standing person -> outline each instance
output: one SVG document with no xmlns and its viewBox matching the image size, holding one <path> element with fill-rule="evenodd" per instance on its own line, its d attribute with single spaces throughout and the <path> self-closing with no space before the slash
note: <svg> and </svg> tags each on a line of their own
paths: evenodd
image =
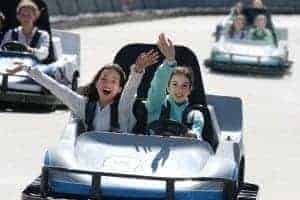
<svg viewBox="0 0 300 200">
<path fill-rule="evenodd" d="M 188 98 L 192 91 L 193 79 L 192 71 L 187 67 L 178 67 L 175 58 L 175 49 L 171 40 L 166 38 L 164 34 L 159 34 L 158 45 L 161 52 L 165 57 L 165 59 L 162 64 L 158 67 L 152 80 L 147 99 L 144 103 L 147 111 L 147 123 L 149 124 L 156 120 L 171 119 L 188 126 L 189 132 L 184 135 L 188 137 L 194 137 L 200 139 L 202 138 L 202 131 L 204 124 L 204 119 L 202 113 L 198 110 L 192 110 L 187 114 L 194 117 L 186 117 L 192 121 L 183 121 L 184 115 L 191 105 Z M 168 94 L 165 92 L 167 88 Z"/>
<path fill-rule="evenodd" d="M 137 59 L 134 65 L 131 66 L 131 73 L 125 86 L 125 74 L 122 68 L 116 64 L 109 64 L 102 67 L 96 74 L 90 83 L 83 89 L 84 91 L 82 95 L 80 95 L 64 85 L 60 84 L 53 79 L 42 72 L 36 67 L 33 68 L 24 66 L 18 66 L 13 69 L 7 71 L 10 73 L 15 73 L 21 70 L 27 71 L 29 76 L 46 88 L 72 110 L 74 114 L 84 121 L 88 131 L 94 130 L 99 131 L 126 131 L 131 130 L 130 123 L 128 123 L 128 118 L 132 119 L 131 114 L 137 88 L 143 76 L 144 70 L 147 67 L 157 62 L 158 57 L 158 53 L 152 50 L 146 53 L 141 54 Z"/>
<path fill-rule="evenodd" d="M 4 36 L 1 46 L 8 42 L 13 41 L 17 41 L 25 45 L 27 51 L 31 53 L 36 56 L 39 60 L 43 61 L 48 57 L 49 53 L 50 40 L 49 34 L 45 31 L 40 30 L 34 25 L 38 19 L 40 15 L 40 11 L 37 5 L 33 1 L 29 0 L 22 0 L 18 5 L 16 10 L 17 14 L 17 19 L 20 24 L 17 28 L 9 30 Z"/>
<path fill-rule="evenodd" d="M 274 45 L 274 41 L 273 36 L 271 32 L 267 27 L 266 29 L 266 17 L 263 15 L 258 15 L 256 18 L 254 23 L 255 27 L 256 28 L 251 29 L 249 33 L 250 39 L 253 40 L 265 41 L 266 43 L 270 45 Z"/>
</svg>

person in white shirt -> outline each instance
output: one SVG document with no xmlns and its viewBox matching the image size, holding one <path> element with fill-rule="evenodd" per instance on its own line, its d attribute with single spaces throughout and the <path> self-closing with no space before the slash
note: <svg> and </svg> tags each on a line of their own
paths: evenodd
<svg viewBox="0 0 300 200">
<path fill-rule="evenodd" d="M 17 19 L 21 25 L 13 29 L 9 30 L 4 36 L 1 46 L 5 45 L 5 43 L 13 41 L 18 41 L 26 47 L 26 50 L 34 55 L 41 61 L 45 60 L 49 56 L 50 37 L 48 32 L 39 29 L 34 25 L 38 19 L 40 15 L 40 11 L 37 5 L 33 1 L 29 0 L 22 0 L 17 7 Z"/>
<path fill-rule="evenodd" d="M 85 86 L 81 95 L 64 85 L 59 83 L 39 70 L 38 67 L 30 67 L 18 65 L 12 69 L 7 69 L 7 72 L 13 74 L 23 70 L 27 71 L 28 75 L 37 82 L 46 88 L 65 104 L 78 117 L 84 122 L 88 131 L 102 131 L 125 132 L 130 132 L 135 122 L 135 119 L 132 112 L 135 99 L 135 94 L 144 74 L 145 68 L 154 64 L 158 61 L 159 55 L 157 51 L 151 50 L 149 52 L 143 53 L 137 58 L 135 63 L 131 67 L 131 71 L 128 79 L 126 83 L 125 73 L 122 68 L 116 64 L 109 64 L 104 66 L 97 72 L 95 76 L 89 84 Z M 112 117 L 113 113 L 118 115 L 117 120 Z"/>
</svg>

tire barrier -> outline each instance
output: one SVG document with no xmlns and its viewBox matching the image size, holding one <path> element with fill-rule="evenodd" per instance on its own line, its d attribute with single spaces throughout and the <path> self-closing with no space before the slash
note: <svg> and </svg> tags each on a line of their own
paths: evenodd
<svg viewBox="0 0 300 200">
<path fill-rule="evenodd" d="M 95 0 L 95 7 L 97 8 L 98 12 L 111 12 L 113 10 L 113 6 L 111 1 L 109 0 Z"/>
<path fill-rule="evenodd" d="M 90 13 L 88 12 L 94 13 L 98 11 L 97 6 L 95 0 L 85 0 L 81 1 L 77 1 L 79 10 L 80 13 Z"/>
<path fill-rule="evenodd" d="M 89 13 L 108 12 L 118 12 L 134 10 L 164 9 L 185 8 L 194 8 L 199 7 L 203 9 L 203 10 L 207 10 L 207 14 L 219 14 L 219 9 L 226 11 L 235 4 L 237 0 L 45 0 L 49 7 L 49 11 L 52 16 L 62 15 L 71 16 L 75 16 L 81 14 Z M 267 6 L 272 12 L 281 13 L 300 13 L 300 0 L 263 0 Z M 213 11 L 215 7 L 216 11 Z"/>
<path fill-rule="evenodd" d="M 81 14 L 78 8 L 78 3 L 80 0 L 76 1 L 78 0 L 46 0 L 45 2 L 48 4 L 49 1 L 56 1 L 58 7 L 60 11 L 60 15 L 76 15 Z M 50 15 L 52 15 L 52 10 L 49 10 Z M 81 0 L 84 1 L 86 0 Z"/>
</svg>

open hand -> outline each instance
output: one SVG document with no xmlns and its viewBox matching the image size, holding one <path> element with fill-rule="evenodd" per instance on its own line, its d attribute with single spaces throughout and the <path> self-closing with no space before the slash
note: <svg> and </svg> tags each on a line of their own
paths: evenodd
<svg viewBox="0 0 300 200">
<path fill-rule="evenodd" d="M 134 69 L 135 71 L 140 73 L 141 72 L 147 67 L 152 65 L 158 62 L 159 57 L 159 53 L 153 49 L 149 51 L 145 53 L 146 52 L 141 53 L 138 57 L 135 63 L 135 67 Z"/>
<path fill-rule="evenodd" d="M 171 61 L 175 60 L 175 49 L 173 44 L 171 40 L 170 39 L 165 37 L 164 33 L 161 33 L 159 36 L 157 43 L 157 45 L 162 54 L 164 55 L 167 60 Z"/>
</svg>

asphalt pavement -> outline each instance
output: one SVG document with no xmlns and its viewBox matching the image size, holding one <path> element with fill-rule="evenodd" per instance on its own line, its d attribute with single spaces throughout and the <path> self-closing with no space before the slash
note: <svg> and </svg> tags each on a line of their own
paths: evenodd
<svg viewBox="0 0 300 200">
<path fill-rule="evenodd" d="M 246 180 L 261 185 L 261 199 L 271 200 L 282 199 L 297 199 L 299 194 L 298 183 L 300 163 L 300 154 L 299 150 L 300 138 L 299 132 L 300 128 L 300 93 L 298 88 L 300 84 L 300 59 L 296 56 L 300 49 L 300 28 L 298 24 L 300 16 L 273 16 L 275 26 L 286 27 L 289 31 L 289 40 L 290 58 L 295 62 L 290 73 L 282 77 L 269 77 L 258 75 L 240 75 L 213 73 L 204 67 L 201 67 L 206 93 L 242 97 L 244 108 L 244 128 L 246 155 Z M 70 31 L 80 34 L 82 49 L 81 85 L 88 83 L 99 68 L 105 64 L 112 62 L 115 54 L 121 47 L 129 43 L 141 42 L 146 43 L 155 43 L 159 33 L 163 32 L 170 36 L 175 44 L 185 45 L 193 50 L 201 62 L 209 56 L 211 44 L 213 40 L 212 33 L 217 22 L 221 20 L 223 16 L 199 16 L 197 17 L 185 17 L 134 23 L 129 23 L 74 29 Z M 19 199 L 22 189 L 39 174 L 44 152 L 47 147 L 57 143 L 69 116 L 65 111 L 57 111 L 52 113 L 36 113 L 0 112 L 0 195 L 2 199 L 11 200 Z"/>
</svg>

